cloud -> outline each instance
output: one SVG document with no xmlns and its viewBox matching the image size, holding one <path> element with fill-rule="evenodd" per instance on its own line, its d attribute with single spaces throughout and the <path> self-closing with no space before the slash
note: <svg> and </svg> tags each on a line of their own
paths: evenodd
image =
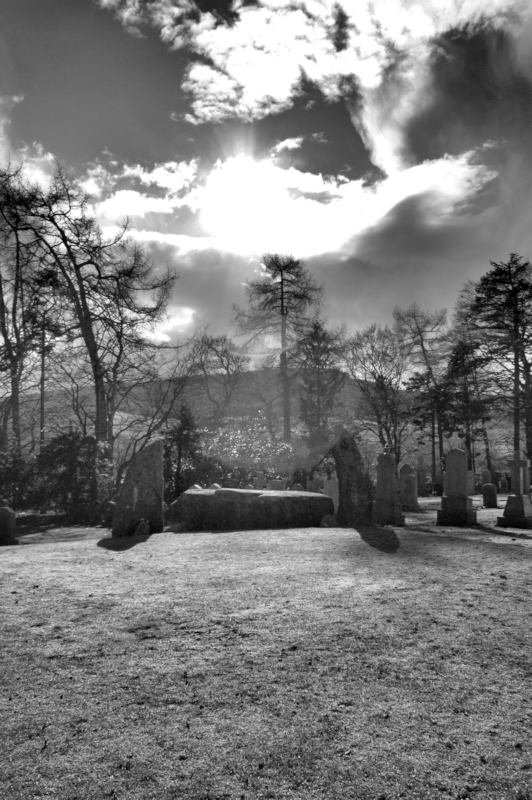
<svg viewBox="0 0 532 800">
<path fill-rule="evenodd" d="M 279 142 L 273 147 L 271 152 L 274 154 L 278 154 L 284 150 L 295 150 L 300 148 L 304 140 L 305 136 L 299 136 L 285 139 Z"/>
<path fill-rule="evenodd" d="M 187 0 L 177 5 L 170 0 L 157 0 L 148 4 L 135 0 L 99 0 L 102 6 L 114 9 L 124 25 L 148 23 L 155 27 L 164 41 L 174 48 L 187 47 L 203 59 L 191 65 L 182 86 L 191 94 L 193 114 L 186 117 L 191 122 L 218 121 L 235 116 L 248 121 L 287 109 L 302 90 L 302 77 L 316 84 L 327 99 L 350 98 L 353 122 L 364 137 L 375 163 L 388 174 L 413 164 L 405 133 L 410 120 L 432 105 L 434 43 L 451 32 L 490 28 L 505 34 L 516 73 L 532 78 L 532 7 L 528 0 L 420 0 L 416 4 L 406 0 L 358 0 L 355 9 L 349 0 L 300 0 L 296 5 L 275 0 L 259 0 L 252 5 L 236 2 L 230 14 L 229 4 L 222 14 L 213 13 L 215 8 Z"/>
</svg>

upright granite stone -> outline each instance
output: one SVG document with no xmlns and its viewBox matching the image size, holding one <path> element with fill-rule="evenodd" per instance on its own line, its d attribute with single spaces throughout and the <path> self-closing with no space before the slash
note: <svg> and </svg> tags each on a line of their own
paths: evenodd
<svg viewBox="0 0 532 800">
<path fill-rule="evenodd" d="M 323 493 L 333 500 L 335 512 L 338 510 L 339 500 L 339 488 L 338 481 L 332 480 L 324 480 L 323 485 Z"/>
<path fill-rule="evenodd" d="M 254 484 L 256 489 L 259 490 L 265 488 L 266 481 L 265 478 L 265 473 L 262 471 L 258 471 L 257 473 L 256 480 L 255 478 L 253 482 Z"/>
<path fill-rule="evenodd" d="M 509 494 L 502 517 L 498 517 L 496 526 L 503 527 L 532 528 L 532 505 L 530 497 L 530 482 L 528 460 L 521 457 L 520 451 L 515 451 L 513 460 L 507 463 L 511 471 L 511 494 Z"/>
<path fill-rule="evenodd" d="M 354 436 L 342 428 L 338 433 L 330 451 L 334 457 L 339 488 L 339 502 L 336 517 L 339 526 L 348 527 L 353 527 L 372 524 L 372 505 L 374 494 L 374 487 L 365 467 L 363 460 L 356 443 Z"/>
<path fill-rule="evenodd" d="M 421 510 L 418 501 L 417 473 L 409 464 L 404 464 L 400 470 L 400 494 L 402 511 L 416 512 Z"/>
<path fill-rule="evenodd" d="M 476 524 L 476 514 L 473 510 L 472 500 L 468 495 L 468 481 L 467 454 L 462 450 L 453 447 L 446 455 L 446 469 L 445 494 L 442 498 L 442 507 L 437 514 L 437 525 L 449 525 L 464 526 Z"/>
<path fill-rule="evenodd" d="M 16 514 L 7 504 L 6 500 L 0 498 L 0 545 L 18 544 L 18 540 L 16 538 Z"/>
<path fill-rule="evenodd" d="M 473 471 L 467 471 L 467 491 L 468 495 L 472 495 L 476 493 L 475 482 L 475 475 Z"/>
<path fill-rule="evenodd" d="M 334 512 L 334 507 L 331 499 L 322 494 L 292 491 L 253 490 L 224 488 L 220 489 L 188 490 L 171 504 L 167 512 L 167 520 L 171 530 L 178 532 L 237 530 L 255 530 L 279 528 L 319 527 L 323 517 Z"/>
<path fill-rule="evenodd" d="M 403 525 L 404 521 L 397 495 L 397 487 L 395 461 L 392 455 L 388 453 L 383 453 L 378 456 L 377 463 L 377 477 L 375 499 L 373 506 L 373 523 L 377 525 L 382 525 L 386 524 L 395 525 Z"/>
<path fill-rule="evenodd" d="M 504 494 L 508 493 L 509 488 L 508 484 L 508 481 L 505 476 L 500 479 L 500 490 L 502 494 Z"/>
<path fill-rule="evenodd" d="M 497 508 L 497 488 L 494 484 L 488 483 L 482 484 L 482 490 L 483 504 L 484 508 Z"/>
<path fill-rule="evenodd" d="M 143 519 L 148 523 L 150 533 L 162 532 L 164 528 L 163 503 L 163 441 L 158 440 L 136 454 L 129 465 L 126 476 L 118 497 L 113 518 L 112 536 L 116 538 L 130 536 L 134 534 Z"/>
</svg>

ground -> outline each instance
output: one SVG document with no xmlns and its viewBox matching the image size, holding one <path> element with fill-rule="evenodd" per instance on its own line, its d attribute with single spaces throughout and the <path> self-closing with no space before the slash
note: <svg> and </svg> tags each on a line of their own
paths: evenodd
<svg viewBox="0 0 532 800">
<path fill-rule="evenodd" d="M 1 667 L 0 797 L 12 800 L 55 798 L 59 800 L 174 798 L 198 800 L 277 798 L 304 800 L 338 799 L 457 798 L 532 800 L 531 681 L 532 533 L 493 528 L 497 511 L 480 510 L 477 529 L 436 528 L 436 499 L 430 499 L 423 513 L 408 515 L 405 528 L 317 528 L 224 533 L 160 534 L 115 542 L 103 528 L 69 528 L 34 531 L 19 537 L 24 544 L 0 548 Z"/>
</svg>

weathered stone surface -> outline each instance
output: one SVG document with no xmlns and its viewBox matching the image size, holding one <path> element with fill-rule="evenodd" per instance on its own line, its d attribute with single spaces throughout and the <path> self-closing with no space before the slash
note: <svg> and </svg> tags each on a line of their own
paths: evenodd
<svg viewBox="0 0 532 800">
<path fill-rule="evenodd" d="M 112 537 L 119 537 L 130 536 L 134 534 L 140 522 L 144 519 L 148 524 L 150 533 L 162 532 L 164 528 L 163 503 L 163 441 L 157 440 L 136 454 L 133 458 L 128 468 L 125 480 L 118 497 L 113 518 Z"/>
<path fill-rule="evenodd" d="M 339 486 L 338 481 L 334 480 L 324 480 L 323 485 L 323 492 L 333 500 L 335 511 L 337 511 L 339 503 Z"/>
<path fill-rule="evenodd" d="M 508 497 L 502 517 L 497 517 L 497 527 L 507 527 L 524 529 L 528 529 L 532 528 L 532 503 L 528 495 L 515 495 L 511 494 Z"/>
<path fill-rule="evenodd" d="M 377 483 L 376 487 L 375 500 L 373 504 L 372 516 L 374 525 L 383 525 L 387 524 L 396 525 L 400 525 L 404 524 L 404 517 L 397 499 L 397 488 L 395 462 L 393 456 L 387 453 L 383 453 L 378 456 L 377 463 Z"/>
<path fill-rule="evenodd" d="M 0 508 L 0 544 L 12 544 L 16 543 L 16 515 L 14 511 L 6 505 L 1 507 Z"/>
<path fill-rule="evenodd" d="M 467 454 L 462 450 L 454 447 L 446 456 L 445 489 L 446 495 L 442 497 L 442 507 L 437 513 L 437 525 L 445 525 L 462 526 L 476 524 L 476 513 L 473 509 L 472 501 L 468 494 L 468 483 Z"/>
<path fill-rule="evenodd" d="M 331 448 L 331 452 L 334 458 L 339 487 L 339 502 L 336 516 L 339 526 L 348 527 L 355 527 L 359 525 L 372 525 L 372 505 L 374 494 L 374 488 L 353 435 L 343 428 L 337 436 L 335 442 Z"/>
<path fill-rule="evenodd" d="M 481 476 L 481 482 L 482 486 L 486 485 L 487 484 L 491 484 L 495 481 L 492 480 L 492 475 L 491 471 L 486 469 L 482 471 Z"/>
<path fill-rule="evenodd" d="M 207 489 L 201 490 L 189 489 L 170 505 L 166 517 L 171 529 L 182 531 L 257 530 L 264 529 L 302 527 L 319 527 L 323 516 L 334 513 L 334 507 L 331 499 L 322 494 L 290 491 L 269 491 L 225 488 L 216 490 Z"/>
<path fill-rule="evenodd" d="M 402 511 L 416 512 L 421 510 L 418 501 L 418 490 L 417 473 L 410 465 L 404 464 L 400 470 L 400 492 Z"/>
<path fill-rule="evenodd" d="M 483 506 L 486 508 L 497 508 L 497 489 L 495 485 L 490 483 L 485 483 L 482 487 Z"/>
<path fill-rule="evenodd" d="M 528 460 L 522 457 L 520 451 L 514 451 L 514 457 L 509 463 L 511 471 L 511 493 L 508 497 L 502 517 L 498 517 L 497 522 L 497 526 L 502 527 L 512 527 L 528 529 L 532 528 L 532 504 L 530 498 L 530 481 Z"/>
</svg>

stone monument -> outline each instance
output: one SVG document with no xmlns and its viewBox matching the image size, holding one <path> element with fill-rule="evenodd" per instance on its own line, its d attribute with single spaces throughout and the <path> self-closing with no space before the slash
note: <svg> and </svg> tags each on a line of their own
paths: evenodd
<svg viewBox="0 0 532 800">
<path fill-rule="evenodd" d="M 16 514 L 8 505 L 8 501 L 0 498 L 0 545 L 7 545 L 18 544 L 18 540 L 16 538 Z"/>
<path fill-rule="evenodd" d="M 415 470 L 408 464 L 404 464 L 400 470 L 400 494 L 402 511 L 416 512 L 421 510 L 418 501 L 418 496 L 417 475 Z"/>
<path fill-rule="evenodd" d="M 484 508 L 497 508 L 497 488 L 494 484 L 490 483 L 486 483 L 482 485 L 482 492 L 483 504 Z"/>
<path fill-rule="evenodd" d="M 453 446 L 446 456 L 446 469 L 445 494 L 442 498 L 442 507 L 437 514 L 437 525 L 449 525 L 464 526 L 476 524 L 476 514 L 473 510 L 472 500 L 468 495 L 468 479 L 467 456 L 464 451 Z M 450 440 L 453 445 L 456 441 Z"/>
<path fill-rule="evenodd" d="M 113 517 L 112 536 L 117 538 L 134 535 L 141 521 L 145 520 L 149 528 L 150 534 L 164 531 L 163 494 L 163 440 L 157 440 L 136 454 L 130 462 L 124 482 L 119 493 Z"/>
<path fill-rule="evenodd" d="M 334 459 L 338 481 L 339 501 L 338 510 L 336 514 L 338 525 L 344 527 L 353 527 L 372 524 L 372 502 L 374 494 L 373 484 L 368 474 L 354 436 L 340 425 L 336 430 L 334 443 L 330 446 L 330 451 Z"/>
<path fill-rule="evenodd" d="M 397 489 L 395 461 L 391 453 L 383 453 L 378 456 L 377 463 L 377 477 L 375 498 L 372 517 L 374 524 L 379 525 L 389 524 L 392 525 L 404 525 L 404 517 L 401 512 L 401 508 L 397 498 Z"/>
<path fill-rule="evenodd" d="M 532 528 L 532 504 L 530 498 L 530 482 L 528 460 L 521 457 L 520 451 L 515 451 L 513 459 L 507 463 L 511 471 L 511 493 L 508 497 L 502 517 L 497 517 L 497 527 Z"/>
</svg>

